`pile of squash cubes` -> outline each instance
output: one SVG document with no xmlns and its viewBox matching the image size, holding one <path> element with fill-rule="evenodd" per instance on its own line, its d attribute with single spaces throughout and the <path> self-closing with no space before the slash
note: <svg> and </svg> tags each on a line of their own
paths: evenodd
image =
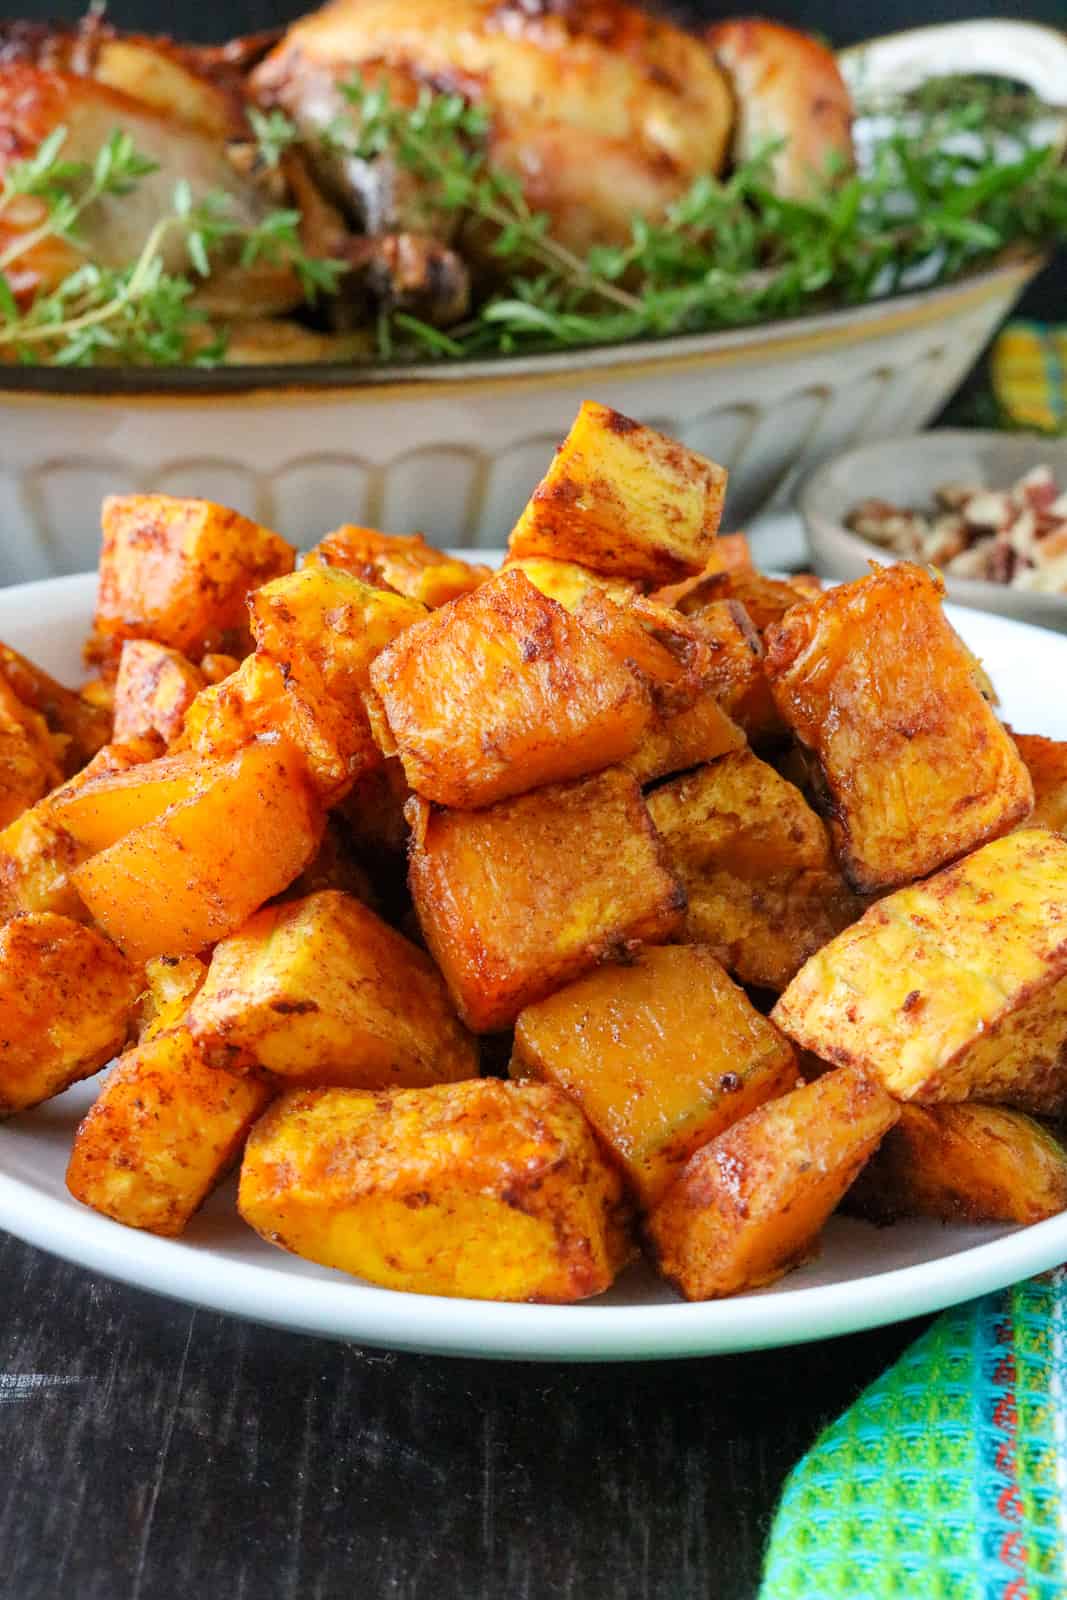
<svg viewBox="0 0 1067 1600">
<path fill-rule="evenodd" d="M 77 1199 L 125 1225 L 177 1237 L 237 1161 L 240 1215 L 267 1241 L 391 1289 L 506 1300 L 571 1301 L 604 1292 L 640 1249 L 690 1299 L 758 1288 L 811 1255 L 831 1212 L 1029 1222 L 1067 1207 L 1067 1162 L 1054 1131 L 1067 1103 L 1067 744 L 1011 733 L 998 718 L 991 683 L 944 616 L 938 578 L 906 563 L 836 589 L 759 575 L 740 536 L 718 537 L 726 474 L 693 452 L 605 407 L 587 402 L 517 524 L 499 572 L 452 558 L 415 538 L 344 525 L 305 555 L 241 515 L 206 501 L 136 493 L 106 502 L 90 685 L 75 693 L 8 649 L 0 658 L 0 1112 L 23 1113 L 115 1060 L 75 1137 L 67 1184 Z"/>
</svg>

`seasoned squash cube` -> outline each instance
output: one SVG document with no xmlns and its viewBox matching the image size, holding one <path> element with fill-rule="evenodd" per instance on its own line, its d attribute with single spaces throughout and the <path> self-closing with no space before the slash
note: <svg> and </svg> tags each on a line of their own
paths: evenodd
<svg viewBox="0 0 1067 1600">
<path fill-rule="evenodd" d="M 905 562 L 825 593 L 819 600 L 795 607 L 767 633 L 767 668 L 780 712 L 819 763 L 836 855 L 854 887 L 864 893 L 921 878 L 1012 828 L 1029 814 L 1034 801 L 1031 781 L 1014 745 L 981 693 L 969 655 L 946 620 L 941 607 L 942 585 L 923 569 Z"/>
<path fill-rule="evenodd" d="M 139 984 L 120 952 L 102 934 L 60 915 L 41 913 L 15 917 L 0 929 L 0 1116 L 33 1107 L 95 1072 L 123 1047 Z"/>
<path fill-rule="evenodd" d="M 123 1056 L 107 1075 L 100 1096 L 78 1128 L 66 1176 L 67 1188 L 77 1200 L 122 1224 L 172 1238 L 180 1235 L 218 1182 L 235 1162 L 251 1127 L 274 1095 L 269 1085 L 204 1066 L 187 1032 L 180 1027 L 158 1034 Z"/>
<path fill-rule="evenodd" d="M 204 777 L 199 790 L 75 869 L 73 882 L 93 917 L 133 961 L 144 962 L 153 956 L 191 954 L 235 931 L 264 901 L 285 889 L 316 853 L 323 826 L 322 812 L 310 789 L 302 759 L 286 744 L 254 743 Z"/>
<path fill-rule="evenodd" d="M 673 440 L 602 405 L 584 401 L 575 422 L 521 516 L 508 542 L 511 557 L 547 556 L 576 562 L 597 571 L 660 585 L 702 569 L 712 553 L 723 506 L 727 475 L 725 470 Z"/>
<path fill-rule="evenodd" d="M 208 685 L 214 685 L 220 683 L 237 671 L 242 664 L 238 658 L 223 652 L 212 651 L 202 656 L 199 663 L 199 669 Z"/>
<path fill-rule="evenodd" d="M 90 655 L 102 661 L 117 659 L 124 639 L 148 638 L 195 659 L 216 648 L 243 655 L 247 640 L 246 596 L 268 580 L 293 569 L 296 552 L 284 540 L 236 512 L 208 501 L 155 494 L 133 494 L 106 498 L 102 514 L 103 539 L 98 597 Z"/>
<path fill-rule="evenodd" d="M 310 1260 L 397 1290 L 492 1300 L 570 1302 L 604 1292 L 631 1254 L 621 1180 L 604 1158 L 579 1110 L 551 1086 L 510 1084 L 488 1079 L 430 1088 L 376 1093 L 337 1089 L 295 1091 L 281 1097 L 256 1126 L 244 1151 L 239 1192 L 240 1215 L 264 1238 Z"/>
<path fill-rule="evenodd" d="M 880 1079 L 896 1098 L 926 1102 L 975 1099 L 1006 1103 L 1049 1115 L 1067 1107 L 1067 948 L 1067 840 L 1043 829 L 1026 829 L 988 845 L 927 881 L 882 899 L 808 961 L 778 1001 L 772 1016 L 790 1037 L 828 1062 L 858 1065 Z"/>
<path fill-rule="evenodd" d="M 101 774 L 122 770 L 155 758 L 160 746 L 154 737 L 105 746 L 79 773 L 27 810 L 0 832 L 0 922 L 23 912 L 49 911 L 85 921 L 86 910 L 71 881 L 71 871 L 92 853 L 78 843 L 57 821 L 56 804 Z"/>
<path fill-rule="evenodd" d="M 665 585 L 651 592 L 650 598 L 688 613 L 698 609 L 721 594 L 721 584 L 717 581 L 719 574 L 736 570 L 754 571 L 748 539 L 743 533 L 717 535 L 708 558 L 701 570 L 691 574 L 675 583 Z"/>
<path fill-rule="evenodd" d="M 206 978 L 208 968 L 206 961 L 195 955 L 179 957 L 154 957 L 146 963 L 144 977 L 146 987 L 139 997 L 136 1015 L 136 1037 L 140 1044 L 174 1028 L 184 1020 L 190 1004 Z"/>
<path fill-rule="evenodd" d="M 793 606 L 819 597 L 820 591 L 818 587 L 813 591 L 807 586 L 795 580 L 774 579 L 755 571 L 742 569 L 729 571 L 724 570 L 708 579 L 703 589 L 686 594 L 677 603 L 683 612 L 701 615 L 708 604 L 729 601 L 742 606 L 758 634 L 762 635 L 772 623 L 778 623 Z"/>
<path fill-rule="evenodd" d="M 517 1021 L 510 1075 L 551 1082 L 576 1100 L 646 1206 L 657 1201 L 695 1150 L 766 1100 L 795 1087 L 799 1075 L 793 1049 L 730 979 L 708 949 L 698 946 L 669 946 L 642 950 L 629 965 L 603 967 L 523 1011 Z"/>
<path fill-rule="evenodd" d="M 338 568 L 375 587 L 384 587 L 434 609 L 474 589 L 492 574 L 489 567 L 464 561 L 435 548 L 420 535 L 406 536 L 390 535 L 351 524 L 344 524 L 321 540 L 304 558 L 304 565 Z"/>
<path fill-rule="evenodd" d="M 1061 833 L 1067 833 L 1067 741 L 1058 741 L 1036 735 L 1013 734 L 1014 741 L 1031 777 L 1035 796 L 1035 805 L 1029 821 L 1033 826 L 1045 826 Z"/>
<path fill-rule="evenodd" d="M 278 664 L 259 652 L 248 655 L 233 674 L 202 689 L 187 709 L 181 731 L 170 747 L 174 755 L 187 751 L 222 761 L 259 737 L 280 734 L 305 754 L 318 754 L 314 739 L 314 725 L 309 728 L 298 707 L 286 694 L 284 676 Z M 332 753 L 327 749 L 323 759 L 329 760 Z"/>
<path fill-rule="evenodd" d="M 51 797 L 51 813 L 55 821 L 79 844 L 93 853 L 105 850 L 128 833 L 158 818 L 169 806 L 193 797 L 212 768 L 193 753 L 166 756 L 127 768 L 101 772 L 89 781 L 68 785 Z"/>
<path fill-rule="evenodd" d="M 648 1218 L 647 1236 L 660 1270 L 691 1300 L 712 1299 L 762 1287 L 813 1256 L 824 1224 L 898 1115 L 898 1108 L 881 1086 L 850 1067 L 831 1072 L 757 1109 L 692 1155 L 679 1178 Z"/>
<path fill-rule="evenodd" d="M 706 605 L 690 617 L 690 623 L 698 629 L 710 652 L 709 682 L 724 711 L 742 728 L 752 743 L 763 743 L 781 738 L 788 730 L 777 709 L 766 672 L 764 647 L 743 606 L 733 601 L 721 601 Z"/>
<path fill-rule="evenodd" d="M 649 811 L 687 895 L 686 937 L 709 945 L 721 962 L 743 982 L 781 991 L 811 955 L 861 914 L 864 904 L 845 886 L 831 854 L 825 827 L 796 788 L 748 750 L 735 752 L 659 788 L 648 796 Z"/>
<path fill-rule="evenodd" d="M 579 622 L 633 671 L 650 696 L 652 720 L 635 751 L 622 763 L 645 784 L 744 746 L 745 736 L 720 706 L 712 683 L 712 652 L 699 633 L 685 619 L 671 609 L 640 598 L 626 605 L 617 605 L 605 594 L 595 589 L 587 594 L 576 609 Z"/>
<path fill-rule="evenodd" d="M 639 942 L 664 942 L 679 930 L 685 906 L 684 893 L 663 862 L 662 850 L 635 778 L 618 768 L 582 781 L 549 787 L 478 812 L 440 811 L 412 802 L 413 836 L 410 852 L 410 886 L 425 939 L 443 973 L 461 1018 L 478 1033 L 507 1028 L 520 1012 L 605 959 L 629 953 Z"/>
<path fill-rule="evenodd" d="M 382 758 L 373 738 L 365 707 L 371 663 L 388 644 L 426 616 L 425 607 L 416 601 L 369 586 L 346 572 L 313 566 L 266 585 L 251 597 L 252 630 L 260 653 L 276 664 L 284 678 L 284 689 L 301 729 L 300 747 L 306 750 L 310 767 L 323 794 L 342 794 L 363 768 L 379 764 Z"/>
<path fill-rule="evenodd" d="M 953 1221 L 1031 1224 L 1067 1210 L 1067 1153 L 1056 1138 L 1023 1112 L 968 1102 L 927 1107 L 911 1104 L 901 1106 L 899 1119 L 848 1195 L 848 1209 L 883 1224 L 914 1215 Z"/>
<path fill-rule="evenodd" d="M 505 562 L 506 569 L 519 569 L 539 591 L 573 613 L 577 611 L 585 597 L 593 590 L 602 592 L 619 605 L 625 605 L 642 591 L 640 584 L 634 580 L 607 576 L 573 562 L 547 557 L 528 557 L 523 559 L 513 558 Z"/>
<path fill-rule="evenodd" d="M 634 751 L 650 718 L 649 702 L 632 673 L 560 606 L 540 593 L 519 570 L 502 571 L 474 592 L 450 604 L 406 632 L 373 662 L 370 676 L 409 783 L 418 794 L 448 807 L 475 808 L 549 783 L 583 775 L 625 759 Z"/>
<path fill-rule="evenodd" d="M 441 977 L 425 955 L 353 897 L 329 890 L 261 910 L 239 932 L 216 947 L 205 983 L 190 1008 L 187 1024 L 207 1063 L 238 1072 L 261 1070 L 298 1083 L 368 1088 L 417 1087 L 478 1075 L 476 1044 L 454 1018 Z"/>
<path fill-rule="evenodd" d="M 6 827 L 61 781 L 63 776 L 57 749 L 42 717 L 20 702 L 4 678 L 0 675 L 0 828 Z"/>
<path fill-rule="evenodd" d="M 39 714 L 52 734 L 60 736 L 64 769 L 68 775 L 78 771 L 108 742 L 111 735 L 111 719 L 106 709 L 94 706 L 76 692 L 64 687 L 34 663 L 6 645 L 0 644 L 0 674 L 21 704 Z"/>
<path fill-rule="evenodd" d="M 202 671 L 179 652 L 149 640 L 127 640 L 122 647 L 115 689 L 113 739 L 120 741 L 155 731 L 169 744 L 180 734 L 186 710 L 207 681 Z"/>
</svg>

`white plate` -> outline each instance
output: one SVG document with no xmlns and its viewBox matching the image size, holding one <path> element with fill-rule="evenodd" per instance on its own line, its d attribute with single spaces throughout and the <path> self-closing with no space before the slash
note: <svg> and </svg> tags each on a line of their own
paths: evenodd
<svg viewBox="0 0 1067 1600">
<path fill-rule="evenodd" d="M 271 1249 L 242 1224 L 233 1207 L 232 1186 L 216 1194 L 180 1243 L 128 1230 L 80 1206 L 66 1193 L 64 1174 L 74 1127 L 95 1094 L 91 1083 L 0 1126 L 0 1225 L 33 1244 L 107 1275 L 195 1304 L 297 1330 L 398 1348 L 489 1357 L 580 1360 L 682 1357 L 789 1344 L 882 1325 L 956 1303 L 1067 1261 L 1067 1214 L 1027 1229 L 983 1228 L 915 1222 L 881 1230 L 840 1217 L 830 1222 L 820 1259 L 766 1290 L 713 1304 L 683 1305 L 644 1268 L 631 1269 L 607 1296 L 576 1307 L 497 1304 L 406 1295 L 365 1285 Z M 992 671 L 1003 699 L 1004 714 L 1017 728 L 1067 738 L 1067 639 L 994 616 L 958 610 L 952 620 Z M 0 636 L 69 682 L 79 679 L 79 645 L 89 626 L 94 588 L 92 577 L 73 577 L 0 591 Z"/>
</svg>

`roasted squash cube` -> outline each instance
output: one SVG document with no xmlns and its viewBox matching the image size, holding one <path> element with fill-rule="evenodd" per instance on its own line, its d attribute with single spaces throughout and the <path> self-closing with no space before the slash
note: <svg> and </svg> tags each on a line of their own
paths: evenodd
<svg viewBox="0 0 1067 1600">
<path fill-rule="evenodd" d="M 60 744 L 66 748 L 54 750 L 57 757 L 61 754 L 65 772 L 70 775 L 82 768 L 111 739 L 111 719 L 106 709 L 94 706 L 76 692 L 64 687 L 35 664 L 8 646 L 0 643 L 0 674 L 21 704 L 39 714 L 52 734 L 60 736 Z"/>
<path fill-rule="evenodd" d="M 712 759 L 746 744 L 744 734 L 719 705 L 712 682 L 712 652 L 697 630 L 677 612 L 642 598 L 619 606 L 600 590 L 591 590 L 580 603 L 576 612 L 579 622 L 635 673 L 651 699 L 652 720 L 635 751 L 623 762 L 644 784 Z"/>
<path fill-rule="evenodd" d="M 390 535 L 352 524 L 344 524 L 323 538 L 304 558 L 304 565 L 338 568 L 375 587 L 384 587 L 434 609 L 474 589 L 491 575 L 490 567 L 464 561 L 432 546 L 420 535 L 404 536 Z"/>
<path fill-rule="evenodd" d="M 247 640 L 246 596 L 268 580 L 294 569 L 295 551 L 284 540 L 236 512 L 208 501 L 154 494 L 133 494 L 106 498 L 102 514 L 103 540 L 98 598 L 90 656 L 103 661 L 117 659 L 124 639 L 148 638 L 195 659 L 216 648 L 243 655 Z"/>
<path fill-rule="evenodd" d="M 848 1195 L 848 1209 L 883 1224 L 914 1215 L 951 1221 L 1031 1224 L 1067 1210 L 1067 1153 L 1054 1136 L 1022 1111 L 967 1102 L 926 1107 L 908 1103 L 900 1107 L 900 1118 Z"/>
<path fill-rule="evenodd" d="M 42 717 L 20 702 L 4 678 L 0 675 L 0 828 L 6 827 L 61 781 L 63 776 L 57 749 Z"/>
<path fill-rule="evenodd" d="M 365 707 L 371 663 L 388 644 L 426 616 L 425 607 L 418 602 L 370 586 L 342 571 L 313 566 L 264 586 L 251 599 L 252 627 L 259 651 L 278 666 L 284 679 L 284 689 L 304 732 L 300 742 L 322 793 L 341 794 L 364 768 L 379 764 L 382 758 L 373 738 Z"/>
<path fill-rule="evenodd" d="M 235 931 L 264 901 L 285 889 L 314 856 L 323 829 L 323 817 L 298 753 L 285 744 L 254 743 L 204 777 L 198 791 L 78 867 L 73 874 L 75 885 L 94 919 L 134 961 L 143 962 L 154 956 L 191 954 Z"/>
<path fill-rule="evenodd" d="M 206 978 L 208 968 L 206 961 L 197 956 L 190 955 L 181 957 L 154 957 L 146 963 L 144 977 L 146 986 L 139 997 L 136 1014 L 136 1037 L 140 1044 L 174 1028 L 184 1020 L 190 1004 Z"/>
<path fill-rule="evenodd" d="M 767 633 L 767 668 L 780 712 L 818 761 L 836 853 L 853 886 L 862 893 L 899 885 L 927 875 L 1015 826 L 1028 815 L 1034 802 L 1031 780 L 1010 738 L 983 697 L 969 656 L 945 618 L 941 607 L 942 585 L 923 569 L 903 562 L 826 593 L 819 600 L 795 607 Z"/>
<path fill-rule="evenodd" d="M 796 788 L 748 750 L 735 752 L 659 788 L 648 796 L 649 811 L 687 895 L 686 937 L 709 945 L 721 962 L 743 982 L 781 991 L 809 957 L 862 913 L 864 903 L 847 888 L 832 857 L 825 827 Z"/>
<path fill-rule="evenodd" d="M 539 591 L 573 613 L 577 611 L 585 597 L 593 590 L 602 592 L 618 604 L 624 605 L 641 594 L 641 586 L 636 580 L 613 577 L 593 571 L 576 563 L 548 557 L 528 557 L 523 559 L 513 558 L 505 562 L 506 569 L 519 569 Z"/>
<path fill-rule="evenodd" d="M 510 1084 L 488 1079 L 430 1088 L 374 1093 L 343 1089 L 301 1090 L 282 1096 L 252 1131 L 240 1171 L 239 1210 L 246 1221 L 266 1239 L 308 1259 L 402 1291 L 509 1301 L 571 1302 L 604 1292 L 631 1254 L 621 1180 L 602 1155 L 578 1108 L 549 1086 Z"/>
<path fill-rule="evenodd" d="M 77 843 L 56 819 L 56 804 L 103 773 L 119 771 L 156 758 L 160 747 L 155 737 L 104 746 L 80 772 L 32 806 L 0 833 L 0 922 L 21 913 L 47 911 L 86 921 L 86 910 L 71 881 L 71 872 L 92 852 Z"/>
<path fill-rule="evenodd" d="M 137 977 L 118 950 L 101 933 L 52 912 L 17 916 L 0 928 L 0 1116 L 38 1105 L 96 1071 L 122 1049 L 139 985 Z"/>
<path fill-rule="evenodd" d="M 813 1256 L 822 1227 L 898 1115 L 898 1108 L 879 1084 L 852 1068 L 831 1072 L 755 1110 L 695 1153 L 647 1221 L 647 1237 L 660 1270 L 691 1300 L 711 1299 L 760 1288 Z"/>
<path fill-rule="evenodd" d="M 753 570 L 735 569 L 710 576 L 702 588 L 689 592 L 676 603 L 683 612 L 701 615 L 709 604 L 729 601 L 742 606 L 757 633 L 762 635 L 772 623 L 778 623 L 793 606 L 818 597 L 821 592 L 817 586 L 814 592 L 808 586 L 793 580 L 773 579 Z"/>
<path fill-rule="evenodd" d="M 658 1200 L 695 1150 L 766 1100 L 795 1087 L 799 1077 L 794 1051 L 781 1034 L 755 1009 L 706 948 L 694 945 L 651 948 L 639 952 L 632 964 L 603 967 L 523 1011 L 517 1021 L 510 1075 L 552 1082 L 577 1101 L 646 1207 Z"/>
<path fill-rule="evenodd" d="M 128 833 L 156 819 L 172 805 L 189 799 L 199 791 L 205 774 L 210 774 L 212 768 L 193 753 L 164 756 L 146 763 L 100 773 L 88 781 L 65 786 L 51 797 L 51 813 L 55 821 L 79 844 L 93 853 L 105 850 Z"/>
<path fill-rule="evenodd" d="M 1036 735 L 1013 734 L 1014 741 L 1030 775 L 1034 790 L 1035 805 L 1029 821 L 1033 826 L 1045 826 L 1061 833 L 1067 833 L 1067 741 L 1059 741 Z"/>
<path fill-rule="evenodd" d="M 175 740 L 181 730 L 186 711 L 207 681 L 201 670 L 179 652 L 149 640 L 127 640 L 122 647 L 115 689 L 113 739 L 120 741 L 155 731 L 169 744 Z"/>
<path fill-rule="evenodd" d="M 509 554 L 516 558 L 547 556 L 576 562 L 594 570 L 659 585 L 701 570 L 712 553 L 723 506 L 727 475 L 725 470 L 673 440 L 602 405 L 584 401 L 573 426 L 518 521 L 509 541 Z"/>
<path fill-rule="evenodd" d="M 418 794 L 448 807 L 475 808 L 553 782 L 584 775 L 625 759 L 637 746 L 651 715 L 648 699 L 632 673 L 555 602 L 542 595 L 519 570 L 508 569 L 410 629 L 373 661 L 371 679 L 409 783 Z"/>
<path fill-rule="evenodd" d="M 764 743 L 781 738 L 788 730 L 776 707 L 766 669 L 763 645 L 743 606 L 733 601 L 720 601 L 705 606 L 690 617 L 690 623 L 698 629 L 710 653 L 709 682 L 724 711 L 740 726 L 752 743 Z"/>
<path fill-rule="evenodd" d="M 180 1235 L 218 1182 L 233 1165 L 252 1126 L 275 1092 L 265 1083 L 204 1066 L 187 1032 L 180 1027 L 157 1034 L 122 1057 L 107 1075 L 100 1095 L 76 1132 L 66 1180 L 70 1193 L 84 1204 L 122 1224 L 171 1238 Z"/>
<path fill-rule="evenodd" d="M 412 802 L 414 832 L 410 852 L 410 885 L 421 927 L 464 1021 L 478 1033 L 504 1029 L 525 1009 L 612 955 L 626 955 L 640 942 L 664 942 L 680 929 L 685 896 L 663 861 L 662 849 L 635 778 L 621 769 L 611 769 L 581 782 L 549 787 L 478 812 L 440 811 Z"/>
<path fill-rule="evenodd" d="M 200 690 L 183 717 L 183 728 L 170 746 L 174 755 L 187 751 L 222 761 L 259 737 L 280 734 L 307 756 L 309 747 L 314 750 L 314 726 L 306 727 L 298 708 L 285 693 L 285 677 L 277 663 L 257 651 L 247 656 L 233 674 Z"/>
<path fill-rule="evenodd" d="M 858 1065 L 881 1079 L 896 1098 L 926 1102 L 980 1099 L 1052 1114 L 1067 1108 L 1067 926 L 1067 840 L 1043 829 L 1025 829 L 988 845 L 927 881 L 883 898 L 807 962 L 778 1001 L 772 1016 L 790 1037 L 828 1062 Z"/>
<path fill-rule="evenodd" d="M 259 911 L 239 932 L 216 947 L 205 983 L 190 1008 L 187 1024 L 207 1063 L 239 1072 L 264 1071 L 297 1083 L 368 1088 L 419 1087 L 478 1075 L 477 1047 L 453 1016 L 443 981 L 430 960 L 359 901 L 338 891 L 329 890 Z"/>
</svg>

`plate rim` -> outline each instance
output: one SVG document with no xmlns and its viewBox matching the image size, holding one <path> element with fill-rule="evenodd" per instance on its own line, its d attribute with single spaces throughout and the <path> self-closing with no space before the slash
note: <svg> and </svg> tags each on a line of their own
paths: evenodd
<svg viewBox="0 0 1067 1600">
<path fill-rule="evenodd" d="M 787 1288 L 701 1303 L 535 1305 L 416 1295 L 361 1283 L 341 1275 L 291 1277 L 280 1260 L 238 1261 L 205 1245 L 135 1232 L 78 1204 L 71 1196 L 46 1193 L 4 1164 L 5 1128 L 0 1123 L 0 1227 L 33 1246 L 114 1280 L 190 1305 L 295 1332 L 337 1338 L 370 1347 L 485 1359 L 594 1362 L 693 1358 L 809 1342 L 865 1330 L 937 1311 L 1060 1265 L 1067 1259 L 1067 1213 L 1030 1226 L 1004 1229 L 931 1259 L 830 1283 Z M 0 591 L 0 608 L 32 609 L 36 600 L 91 606 L 97 576 L 93 572 L 32 581 Z M 1025 634 L 1035 646 L 1058 638 L 1028 623 L 990 613 L 979 614 L 996 629 Z M 949 605 L 949 616 L 965 629 L 977 614 Z"/>
</svg>

